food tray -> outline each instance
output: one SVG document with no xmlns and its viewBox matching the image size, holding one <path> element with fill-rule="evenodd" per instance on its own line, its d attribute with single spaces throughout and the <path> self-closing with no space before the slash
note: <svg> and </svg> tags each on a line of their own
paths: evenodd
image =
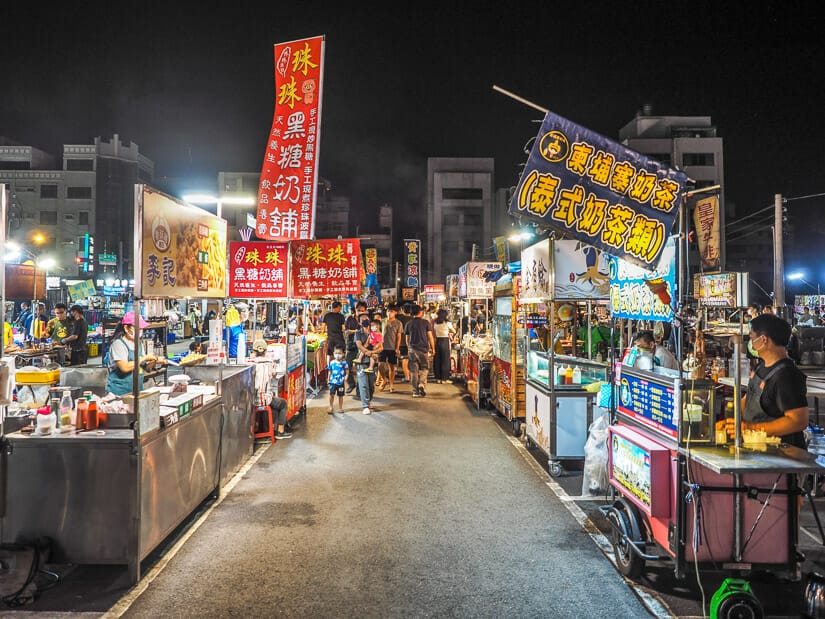
<svg viewBox="0 0 825 619">
<path fill-rule="evenodd" d="M 58 383 L 60 376 L 60 369 L 48 370 L 44 370 L 37 368 L 25 368 L 16 370 L 15 379 L 18 384 L 49 384 Z"/>
</svg>

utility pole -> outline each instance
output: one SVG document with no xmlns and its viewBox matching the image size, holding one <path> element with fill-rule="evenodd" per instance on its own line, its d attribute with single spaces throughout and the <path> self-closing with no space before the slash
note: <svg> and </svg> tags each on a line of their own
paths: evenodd
<svg viewBox="0 0 825 619">
<path fill-rule="evenodd" d="M 395 260 L 395 276 L 394 285 L 396 292 L 396 304 L 400 304 L 401 300 L 400 288 L 399 269 L 399 262 Z"/>
<path fill-rule="evenodd" d="M 783 199 L 781 194 L 775 194 L 774 211 L 775 211 L 774 234 L 774 303 L 776 307 L 777 314 L 781 317 L 785 318 L 785 304 L 784 269 L 783 246 Z"/>
</svg>

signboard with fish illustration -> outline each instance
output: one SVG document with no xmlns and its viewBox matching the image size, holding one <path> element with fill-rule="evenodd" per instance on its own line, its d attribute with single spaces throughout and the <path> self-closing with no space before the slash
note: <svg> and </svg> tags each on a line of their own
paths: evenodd
<svg viewBox="0 0 825 619">
<path fill-rule="evenodd" d="M 609 273 L 609 255 L 590 245 L 574 240 L 556 240 L 554 247 L 555 299 L 607 299 L 609 295 L 610 280 Z"/>
<path fill-rule="evenodd" d="M 671 238 L 667 242 L 657 267 L 654 271 L 648 271 L 614 256 L 610 256 L 610 296 L 611 312 L 614 317 L 642 320 L 649 320 L 671 322 L 673 318 L 673 305 L 676 299 L 676 268 L 675 264 L 676 248 L 675 241 Z"/>
</svg>

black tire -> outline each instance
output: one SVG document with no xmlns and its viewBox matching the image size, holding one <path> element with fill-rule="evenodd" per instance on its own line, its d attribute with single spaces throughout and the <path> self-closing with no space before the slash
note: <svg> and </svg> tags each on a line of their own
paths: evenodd
<svg viewBox="0 0 825 619">
<path fill-rule="evenodd" d="M 548 471 L 551 477 L 557 477 L 561 476 L 563 472 L 563 468 L 560 462 L 554 461 L 549 461 L 548 464 Z"/>
<path fill-rule="evenodd" d="M 720 604 L 717 610 L 717 615 L 718 619 L 763 619 L 764 613 L 762 606 L 756 597 L 749 593 L 745 592 L 738 592 L 724 599 Z"/>
<path fill-rule="evenodd" d="M 644 567 L 645 561 L 629 547 L 634 541 L 638 542 L 643 540 L 634 539 L 633 528 L 630 523 L 628 513 L 621 507 L 615 507 L 608 512 L 607 517 L 612 529 L 611 540 L 617 567 L 620 573 L 631 579 L 639 578 Z"/>
<path fill-rule="evenodd" d="M 513 421 L 513 436 L 518 438 L 521 434 L 522 429 L 521 424 L 517 419 Z"/>
</svg>

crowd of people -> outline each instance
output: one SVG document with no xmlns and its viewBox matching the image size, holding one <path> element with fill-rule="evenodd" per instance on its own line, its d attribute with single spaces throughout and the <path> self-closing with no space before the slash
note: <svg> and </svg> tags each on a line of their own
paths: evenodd
<svg viewBox="0 0 825 619">
<path fill-rule="evenodd" d="M 408 382 L 412 388 L 412 398 L 427 397 L 427 386 L 431 372 L 436 383 L 451 382 L 451 348 L 459 333 L 458 319 L 443 308 L 408 303 L 395 305 L 369 307 L 367 301 L 358 301 L 349 314 L 343 315 L 341 302 L 335 301 L 326 313 L 313 312 L 312 330 L 326 332 L 327 338 L 329 403 L 328 414 L 335 414 L 337 397 L 338 412 L 342 412 L 344 395 L 352 394 L 360 403 L 363 414 L 371 414 L 373 397 L 376 390 L 395 392 L 397 382 Z"/>
</svg>

